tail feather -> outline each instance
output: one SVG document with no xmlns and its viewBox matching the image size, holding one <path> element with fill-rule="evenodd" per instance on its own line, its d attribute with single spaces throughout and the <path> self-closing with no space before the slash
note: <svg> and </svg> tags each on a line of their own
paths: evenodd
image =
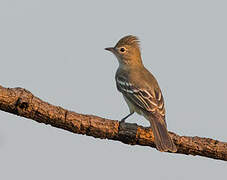
<svg viewBox="0 0 227 180">
<path fill-rule="evenodd" d="M 176 152 L 177 150 L 177 149 L 171 138 L 168 133 L 166 125 L 163 119 L 150 118 L 151 126 L 152 130 L 154 134 L 154 139 L 156 146 L 156 148 L 160 151 L 165 151 Z"/>
</svg>

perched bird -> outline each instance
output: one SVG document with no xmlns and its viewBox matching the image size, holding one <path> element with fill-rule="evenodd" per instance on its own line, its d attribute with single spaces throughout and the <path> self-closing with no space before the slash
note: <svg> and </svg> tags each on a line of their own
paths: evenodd
<svg viewBox="0 0 227 180">
<path fill-rule="evenodd" d="M 129 108 L 130 113 L 120 121 L 124 121 L 135 112 L 145 117 L 150 123 L 150 125 L 154 134 L 154 139 L 156 147 L 159 151 L 165 151 L 176 152 L 177 149 L 171 138 L 168 133 L 165 118 L 165 110 L 163 97 L 157 81 L 155 78 L 143 65 L 140 50 L 139 41 L 137 37 L 130 35 L 122 38 L 118 42 L 114 47 L 105 48 L 105 50 L 111 51 L 115 55 L 118 60 L 119 64 L 115 77 L 117 89 L 122 93 L 125 100 Z"/>
</svg>

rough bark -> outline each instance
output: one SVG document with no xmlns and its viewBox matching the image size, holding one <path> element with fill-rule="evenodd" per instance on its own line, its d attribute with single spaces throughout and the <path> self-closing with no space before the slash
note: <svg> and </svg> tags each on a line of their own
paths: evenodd
<svg viewBox="0 0 227 180">
<path fill-rule="evenodd" d="M 146 146 L 155 147 L 153 134 L 150 128 L 146 128 L 139 126 L 135 124 L 125 123 L 121 123 L 116 120 L 111 120 L 92 115 L 85 115 L 70 111 L 58 106 L 55 106 L 43 101 L 35 96 L 30 92 L 25 89 L 21 88 L 5 88 L 0 85 L 0 110 L 1 110 L 31 119 L 41 123 L 49 124 L 55 127 L 61 128 L 74 133 L 81 134 L 85 134 L 96 138 L 116 140 L 127 144 L 136 145 L 141 145 Z M 177 153 L 189 155 L 197 155 L 217 159 L 223 160 L 227 161 L 227 142 L 222 142 L 208 138 L 180 136 L 170 131 L 169 133 L 177 147 Z"/>
</svg>

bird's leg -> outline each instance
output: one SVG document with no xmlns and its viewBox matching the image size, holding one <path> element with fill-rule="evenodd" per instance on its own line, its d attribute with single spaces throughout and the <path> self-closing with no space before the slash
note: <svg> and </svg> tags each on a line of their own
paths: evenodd
<svg viewBox="0 0 227 180">
<path fill-rule="evenodd" d="M 134 113 L 135 112 L 131 112 L 131 113 L 127 115 L 127 116 L 122 119 L 121 118 L 121 122 L 125 122 L 126 119 Z"/>
</svg>

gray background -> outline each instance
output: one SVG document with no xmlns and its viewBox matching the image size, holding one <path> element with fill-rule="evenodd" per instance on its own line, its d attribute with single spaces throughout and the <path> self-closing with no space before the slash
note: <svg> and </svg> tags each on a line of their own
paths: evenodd
<svg viewBox="0 0 227 180">
<path fill-rule="evenodd" d="M 6 87 L 24 87 L 46 101 L 80 113 L 91 114 L 112 119 L 120 119 L 128 113 L 128 109 L 120 94 L 115 87 L 114 75 L 118 65 L 116 58 L 108 52 L 104 51 L 104 47 L 113 46 L 123 36 L 130 34 L 136 35 L 140 38 L 144 64 L 156 76 L 162 89 L 166 103 L 168 129 L 182 135 L 209 137 L 223 141 L 227 141 L 226 131 L 227 89 L 226 70 L 227 46 L 226 1 L 136 1 L 76 1 L 38 0 L 34 1 L 26 0 L 0 0 L 0 84 Z M 226 178 L 227 162 L 200 157 L 196 157 L 176 154 L 161 153 L 154 149 L 147 147 L 125 145 L 119 142 L 97 139 L 72 133 L 0 111 L 0 179 L 102 179 L 222 179 Z M 147 126 L 146 119 L 135 114 L 128 121 Z"/>
</svg>

